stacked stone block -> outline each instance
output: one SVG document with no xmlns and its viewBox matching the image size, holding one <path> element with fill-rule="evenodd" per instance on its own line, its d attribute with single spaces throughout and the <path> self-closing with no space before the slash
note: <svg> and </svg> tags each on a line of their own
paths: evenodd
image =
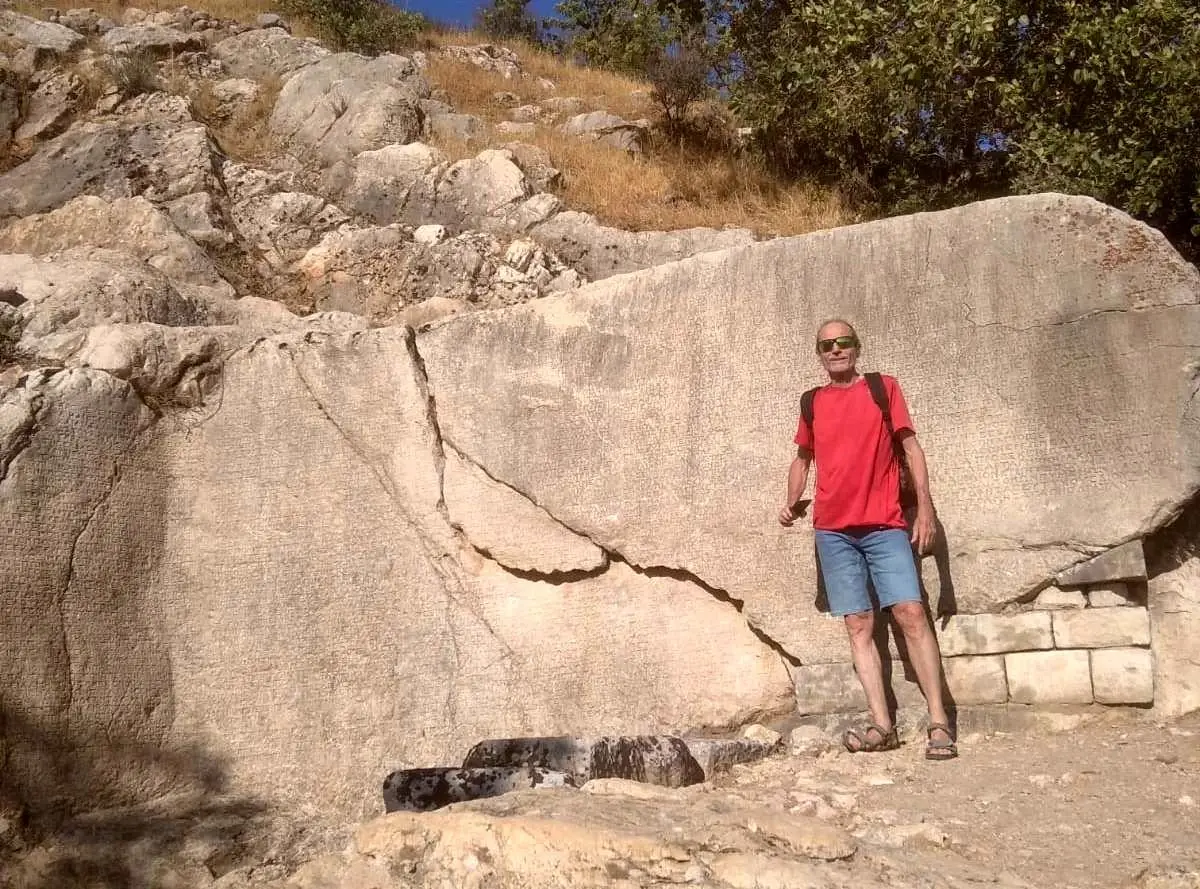
<svg viewBox="0 0 1200 889">
<path fill-rule="evenodd" d="M 947 688 L 958 706 L 1012 703 L 1037 705 L 1074 704 L 1146 705 L 1154 702 L 1154 672 L 1149 613 L 1136 589 L 1145 582 L 1145 565 L 1139 540 L 1106 552 L 1057 576 L 1058 585 L 1044 590 L 1025 610 L 1013 613 L 957 615 L 936 624 Z M 800 712 L 819 713 L 861 709 L 865 704 L 852 664 L 839 663 L 796 667 L 793 672 Z M 893 689 L 901 707 L 921 704 L 918 687 L 893 654 Z"/>
</svg>

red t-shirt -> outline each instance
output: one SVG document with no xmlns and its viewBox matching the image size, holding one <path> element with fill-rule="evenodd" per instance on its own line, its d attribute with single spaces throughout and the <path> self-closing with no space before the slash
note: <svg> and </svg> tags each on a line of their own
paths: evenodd
<svg viewBox="0 0 1200 889">
<path fill-rule="evenodd" d="M 813 428 L 811 433 L 803 418 L 799 420 L 795 443 L 813 453 L 816 469 L 813 527 L 820 530 L 840 530 L 853 527 L 876 526 L 904 528 L 906 524 L 899 504 L 899 470 L 881 411 L 874 401 L 865 379 L 861 377 L 848 387 L 823 386 L 815 394 L 813 400 Z M 882 375 L 890 406 L 895 432 L 914 428 L 900 387 L 894 377 Z"/>
</svg>

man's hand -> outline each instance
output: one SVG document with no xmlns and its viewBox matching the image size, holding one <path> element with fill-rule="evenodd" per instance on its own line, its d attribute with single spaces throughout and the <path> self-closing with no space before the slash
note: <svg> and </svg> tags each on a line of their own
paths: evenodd
<svg viewBox="0 0 1200 889">
<path fill-rule="evenodd" d="M 925 555 L 931 550 L 936 533 L 933 510 L 919 507 L 913 522 L 911 540 L 919 555 Z"/>
<path fill-rule="evenodd" d="M 808 499 L 802 499 L 792 506 L 785 506 L 781 509 L 778 517 L 780 524 L 786 527 L 791 527 L 796 519 L 804 515 L 811 501 Z"/>
</svg>

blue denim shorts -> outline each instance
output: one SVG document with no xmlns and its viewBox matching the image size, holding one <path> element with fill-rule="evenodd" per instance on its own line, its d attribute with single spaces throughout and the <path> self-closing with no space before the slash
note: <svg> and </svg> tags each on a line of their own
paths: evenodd
<svg viewBox="0 0 1200 889">
<path fill-rule="evenodd" d="M 839 617 L 874 610 L 868 588 L 868 581 L 873 585 L 880 609 L 904 602 L 921 600 L 920 586 L 909 534 L 903 529 L 885 528 L 841 532 L 816 530 L 815 537 L 820 566 L 831 613 Z"/>
</svg>

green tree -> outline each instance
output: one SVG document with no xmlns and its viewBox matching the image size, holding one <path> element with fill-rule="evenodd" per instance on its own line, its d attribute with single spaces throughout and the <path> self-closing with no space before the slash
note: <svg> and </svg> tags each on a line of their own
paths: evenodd
<svg viewBox="0 0 1200 889">
<path fill-rule="evenodd" d="M 418 14 L 398 9 L 386 0 L 280 0 L 280 8 L 283 12 L 300 17 L 312 25 L 322 39 L 337 50 L 357 52 L 370 55 L 403 49 L 413 45 L 427 25 L 425 19 Z"/>
<path fill-rule="evenodd" d="M 559 40 L 565 52 L 581 59 L 589 65 L 644 76 L 655 61 L 659 59 L 675 35 L 673 23 L 661 13 L 656 0 L 561 0 L 556 7 L 558 18 L 549 21 L 548 25 L 559 33 Z"/>
<path fill-rule="evenodd" d="M 528 40 L 535 43 L 539 42 L 539 28 L 537 20 L 530 13 L 528 7 L 531 0 L 492 0 L 491 6 L 483 8 L 479 14 L 479 26 L 481 31 L 492 38 L 501 39 L 515 38 Z"/>
<path fill-rule="evenodd" d="M 902 0 L 873 4 L 844 0 L 745 0 L 733 12 L 728 41 L 738 67 L 732 98 L 743 122 L 756 128 L 760 149 L 782 169 L 836 181 L 853 197 L 891 211 L 931 208 L 998 194 L 1054 189 L 1091 194 L 1183 237 L 1200 222 L 1200 179 L 1194 147 L 1200 124 L 1200 7 L 1192 0 Z"/>
</svg>

